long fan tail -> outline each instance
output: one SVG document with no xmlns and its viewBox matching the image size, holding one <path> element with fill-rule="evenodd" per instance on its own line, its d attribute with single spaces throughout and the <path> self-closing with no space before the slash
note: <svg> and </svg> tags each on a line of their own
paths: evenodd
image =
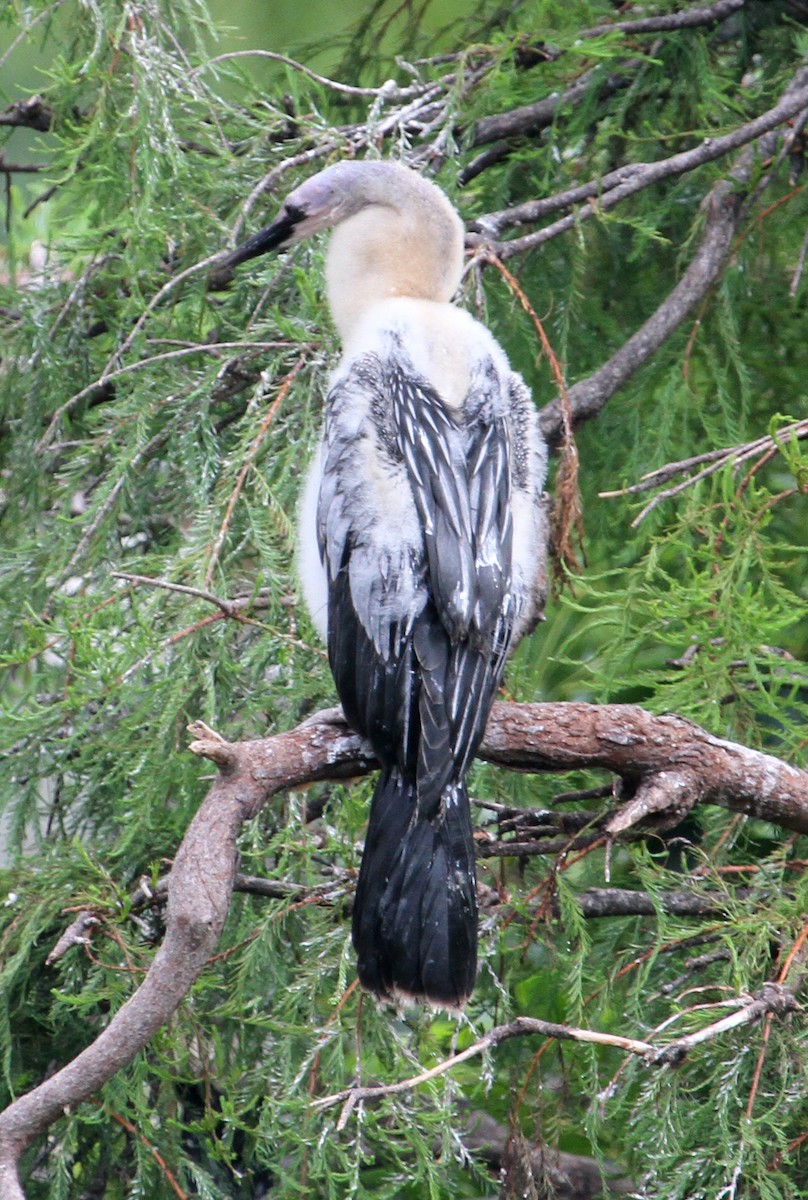
<svg viewBox="0 0 808 1200">
<path fill-rule="evenodd" d="M 473 990 L 476 972 L 477 924 L 476 881 L 469 799 L 464 782 L 446 786 L 436 807 L 430 804 L 431 818 L 420 812 L 415 784 L 408 782 L 395 767 L 381 773 L 372 799 L 370 820 L 354 905 L 353 940 L 357 953 L 360 982 L 369 990 L 384 998 L 425 1000 L 436 1006 L 460 1009 Z"/>
</svg>

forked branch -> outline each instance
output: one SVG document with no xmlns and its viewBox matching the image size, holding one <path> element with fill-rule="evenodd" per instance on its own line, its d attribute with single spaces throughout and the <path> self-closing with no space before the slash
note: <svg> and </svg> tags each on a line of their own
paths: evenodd
<svg viewBox="0 0 808 1200">
<path fill-rule="evenodd" d="M 218 774 L 178 850 L 169 879 L 165 937 L 142 984 L 93 1043 L 71 1062 L 0 1113 L 0 1200 L 25 1200 L 16 1165 L 27 1146 L 66 1111 L 85 1101 L 141 1050 L 178 1007 L 215 950 L 227 913 L 236 875 L 238 838 L 243 826 L 279 791 L 318 780 L 346 778 L 372 770 L 375 762 L 335 709 L 319 714 L 293 730 L 264 739 L 230 743 L 200 723 L 192 726 L 192 751 L 217 763 Z M 808 774 L 768 755 L 715 737 L 678 716 L 655 717 L 634 706 L 500 703 L 493 710 L 482 751 L 483 758 L 513 770 L 540 772 L 596 767 L 612 772 L 635 785 L 629 824 L 645 816 L 643 796 L 652 797 L 657 818 L 669 783 L 686 777 L 689 803 L 712 803 L 772 821 L 792 830 L 808 833 Z M 678 814 L 682 799 L 678 784 L 667 793 L 672 813 Z M 772 1008 L 757 1004 L 746 1019 Z M 616 1045 L 613 1034 L 596 1036 Z"/>
</svg>

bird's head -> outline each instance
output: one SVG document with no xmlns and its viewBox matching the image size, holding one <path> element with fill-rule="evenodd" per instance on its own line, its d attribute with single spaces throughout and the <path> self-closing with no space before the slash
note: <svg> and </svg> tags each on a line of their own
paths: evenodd
<svg viewBox="0 0 808 1200">
<path fill-rule="evenodd" d="M 217 262 L 216 278 L 226 280 L 235 266 L 270 251 L 287 247 L 325 229 L 340 227 L 332 246 L 326 271 L 331 305 L 338 326 L 354 323 L 358 311 L 375 300 L 396 294 L 448 302 L 460 283 L 463 259 L 463 224 L 442 191 L 415 171 L 395 162 L 343 160 L 332 165 L 302 183 L 287 196 L 276 219 Z"/>
</svg>

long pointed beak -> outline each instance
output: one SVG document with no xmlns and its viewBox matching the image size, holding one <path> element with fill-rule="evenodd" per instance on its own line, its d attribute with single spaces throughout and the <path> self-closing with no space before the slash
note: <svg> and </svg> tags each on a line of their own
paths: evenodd
<svg viewBox="0 0 808 1200">
<path fill-rule="evenodd" d="M 231 269 L 248 260 L 283 246 L 288 242 L 302 218 L 301 212 L 283 209 L 275 221 L 243 242 L 221 260 L 221 268 Z"/>
<path fill-rule="evenodd" d="M 249 238 L 218 260 L 211 274 L 210 285 L 214 291 L 224 287 L 231 281 L 233 269 L 244 262 L 268 252 L 283 247 L 289 243 L 296 228 L 305 217 L 301 210 L 284 208 L 272 223 Z"/>
</svg>

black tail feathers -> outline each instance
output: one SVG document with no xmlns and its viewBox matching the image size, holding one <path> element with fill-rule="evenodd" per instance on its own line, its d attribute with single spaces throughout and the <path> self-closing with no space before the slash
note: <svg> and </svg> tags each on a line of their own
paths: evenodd
<svg viewBox="0 0 808 1200">
<path fill-rule="evenodd" d="M 461 1008 L 473 990 L 476 972 L 477 922 L 476 881 L 469 801 L 464 782 L 446 786 L 431 818 L 420 812 L 414 784 L 405 781 L 395 767 L 381 773 L 372 799 L 370 820 L 354 905 L 353 940 L 357 953 L 360 982 L 369 990 L 383 998 L 411 998 L 450 1008 Z"/>
</svg>

